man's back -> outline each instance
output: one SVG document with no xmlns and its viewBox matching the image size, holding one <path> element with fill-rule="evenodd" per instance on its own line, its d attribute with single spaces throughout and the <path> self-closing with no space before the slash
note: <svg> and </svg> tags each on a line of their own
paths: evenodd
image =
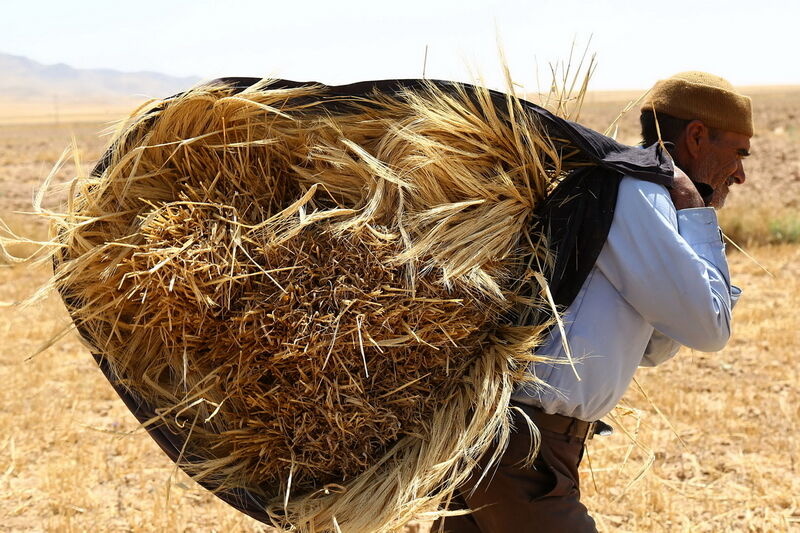
<svg viewBox="0 0 800 533">
<path fill-rule="evenodd" d="M 608 413 L 624 393 L 638 365 L 656 365 L 673 356 L 681 344 L 707 351 L 719 350 L 730 336 L 730 279 L 714 210 L 710 207 L 676 211 L 665 186 L 627 177 L 621 181 L 613 222 L 604 248 L 581 290 L 564 315 L 565 329 L 574 364 L 574 371 L 569 363 L 558 328 L 553 328 L 550 337 L 538 353 L 551 357 L 554 362 L 535 363 L 530 370 L 548 386 L 531 385 L 516 394 L 514 400 L 542 407 L 546 411 L 593 422 Z"/>
</svg>

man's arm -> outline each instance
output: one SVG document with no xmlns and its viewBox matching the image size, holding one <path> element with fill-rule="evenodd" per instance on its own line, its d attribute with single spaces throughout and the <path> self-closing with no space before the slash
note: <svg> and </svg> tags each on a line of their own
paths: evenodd
<svg viewBox="0 0 800 533">
<path fill-rule="evenodd" d="M 640 366 L 647 367 L 653 367 L 661 364 L 674 357 L 681 347 L 680 343 L 670 338 L 659 331 L 654 329 L 641 361 Z M 731 311 L 735 306 L 741 293 L 741 288 L 731 285 Z"/>
<path fill-rule="evenodd" d="M 641 361 L 640 366 L 653 367 L 658 365 L 672 358 L 677 353 L 681 346 L 681 344 L 670 338 L 657 330 L 654 330 L 648 343 Z"/>
<path fill-rule="evenodd" d="M 631 178 L 625 178 L 620 189 L 617 213 L 603 252 L 598 259 L 597 266 L 632 307 L 657 330 L 676 342 L 703 351 L 715 351 L 722 348 L 730 337 L 731 305 L 731 291 L 727 264 L 714 210 L 710 208 L 689 208 L 676 211 L 665 187 L 645 182 L 630 182 Z"/>
</svg>

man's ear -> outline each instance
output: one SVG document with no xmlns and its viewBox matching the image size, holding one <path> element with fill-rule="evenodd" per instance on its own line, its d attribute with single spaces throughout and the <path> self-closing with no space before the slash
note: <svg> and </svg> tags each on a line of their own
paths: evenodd
<svg viewBox="0 0 800 533">
<path fill-rule="evenodd" d="M 699 158 L 701 151 L 702 151 L 710 133 L 708 128 L 701 120 L 694 120 L 687 125 L 684 131 L 683 140 L 686 150 L 693 159 Z"/>
</svg>

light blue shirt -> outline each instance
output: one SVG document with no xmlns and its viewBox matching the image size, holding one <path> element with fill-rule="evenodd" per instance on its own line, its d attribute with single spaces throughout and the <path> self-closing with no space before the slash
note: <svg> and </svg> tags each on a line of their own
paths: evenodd
<svg viewBox="0 0 800 533">
<path fill-rule="evenodd" d="M 613 409 L 628 387 L 638 366 L 655 366 L 674 356 L 681 345 L 704 351 L 717 351 L 724 347 L 731 334 L 731 309 L 741 291 L 732 287 L 715 210 L 711 208 L 675 209 L 667 189 L 661 185 L 626 177 L 620 183 L 615 213 L 606 243 L 580 291 L 563 316 L 567 341 L 575 366 L 569 363 L 558 328 L 554 328 L 537 354 L 549 357 L 550 361 L 530 364 L 529 371 L 547 385 L 526 385 L 514 394 L 513 400 L 541 407 L 544 411 L 591 421 L 601 418 Z"/>
</svg>

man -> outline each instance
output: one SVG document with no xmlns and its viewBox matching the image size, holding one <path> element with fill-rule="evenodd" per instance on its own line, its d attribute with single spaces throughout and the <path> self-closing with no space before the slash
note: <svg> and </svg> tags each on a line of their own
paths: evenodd
<svg viewBox="0 0 800 533">
<path fill-rule="evenodd" d="M 432 531 L 473 532 L 595 532 L 595 524 L 580 500 L 578 469 L 586 441 L 597 429 L 596 421 L 610 412 L 625 392 L 638 366 L 652 366 L 670 359 L 682 345 L 704 351 L 722 350 L 730 335 L 731 309 L 740 292 L 732 286 L 714 208 L 722 207 L 731 185 L 745 183 L 742 159 L 749 154 L 749 140 L 753 133 L 750 98 L 737 93 L 727 80 L 704 72 L 683 72 L 655 84 L 641 108 L 643 145 L 663 141 L 675 161 L 675 179 L 671 188 L 630 177 L 621 178 L 611 229 L 595 264 L 564 316 L 566 344 L 555 327 L 539 352 L 551 361 L 531 365 L 529 371 L 545 385 L 527 385 L 516 392 L 511 403 L 515 432 L 496 470 L 488 472 L 477 487 L 469 483 L 460 489 L 451 508 L 472 509 L 473 513 L 449 517 L 435 524 Z M 541 437 L 539 453 L 532 467 L 523 465 L 534 441 L 521 413 L 525 413 L 538 427 Z M 570 347 L 575 368 L 570 364 L 563 345 Z M 484 472 L 477 471 L 472 479 L 478 480 Z"/>
</svg>

